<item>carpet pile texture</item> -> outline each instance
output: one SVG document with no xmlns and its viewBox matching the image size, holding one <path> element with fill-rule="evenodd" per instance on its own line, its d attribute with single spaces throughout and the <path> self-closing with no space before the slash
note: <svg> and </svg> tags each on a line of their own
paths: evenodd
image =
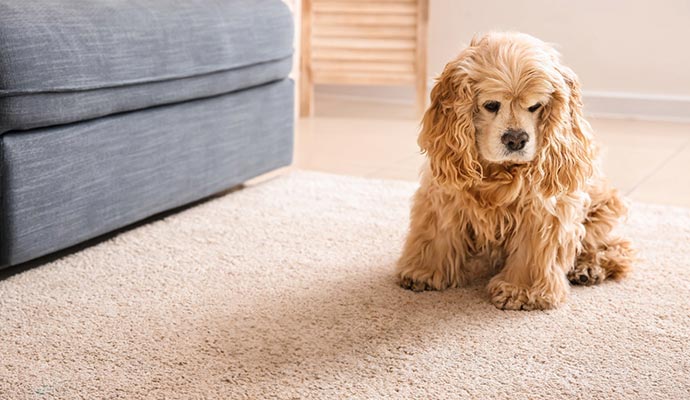
<svg viewBox="0 0 690 400">
<path fill-rule="evenodd" d="M 633 274 L 623 282 L 572 288 L 567 304 L 560 309 L 543 312 L 500 311 L 491 305 L 481 282 L 471 287 L 440 292 L 413 293 L 397 287 L 392 271 L 407 229 L 409 200 L 417 184 L 408 182 L 382 181 L 297 172 L 207 202 L 125 232 L 100 243 L 0 281 L 0 399 L 64 399 L 85 398 L 198 399 L 475 398 L 690 399 L 690 210 L 635 204 L 623 231 L 633 239 L 641 255 Z"/>
</svg>

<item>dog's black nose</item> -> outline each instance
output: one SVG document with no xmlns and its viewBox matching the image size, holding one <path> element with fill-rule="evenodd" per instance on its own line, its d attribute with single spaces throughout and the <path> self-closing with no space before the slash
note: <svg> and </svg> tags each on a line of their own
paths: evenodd
<svg viewBox="0 0 690 400">
<path fill-rule="evenodd" d="M 501 140 L 508 150 L 513 151 L 518 151 L 524 148 L 529 139 L 528 135 L 525 131 L 509 129 L 502 135 Z"/>
</svg>

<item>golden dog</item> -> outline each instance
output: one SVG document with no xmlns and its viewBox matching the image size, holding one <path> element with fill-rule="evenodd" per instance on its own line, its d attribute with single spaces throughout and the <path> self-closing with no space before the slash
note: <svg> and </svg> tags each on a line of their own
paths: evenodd
<svg viewBox="0 0 690 400">
<path fill-rule="evenodd" d="M 558 53 L 544 42 L 523 33 L 491 33 L 473 41 L 456 59 L 447 64 L 431 93 L 431 104 L 424 116 L 418 143 L 428 158 L 411 211 L 410 231 L 397 267 L 401 286 L 417 291 L 463 286 L 476 277 L 493 274 L 487 288 L 493 304 L 500 308 L 525 310 L 553 308 L 563 303 L 569 290 L 569 282 L 588 285 L 623 277 L 631 267 L 633 252 L 628 241 L 612 234 L 613 227 L 627 211 L 616 190 L 609 187 L 597 163 L 597 147 L 593 140 L 590 127 L 583 115 L 579 82 L 573 71 L 561 64 Z"/>
</svg>

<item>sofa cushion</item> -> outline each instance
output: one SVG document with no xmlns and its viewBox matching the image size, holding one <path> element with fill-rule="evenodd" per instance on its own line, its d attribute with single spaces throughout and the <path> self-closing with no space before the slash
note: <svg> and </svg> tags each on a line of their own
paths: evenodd
<svg viewBox="0 0 690 400">
<path fill-rule="evenodd" d="M 292 15 L 282 0 L 106 0 L 92 1 L 70 0 L 51 0 L 29 1 L 0 0 L 0 118 L 2 131 L 30 128 L 77 121 L 125 111 L 196 98 L 215 95 L 284 78 L 289 72 L 293 38 Z M 142 89 L 141 85 L 151 85 L 152 89 Z M 178 83 L 186 87 L 178 91 Z M 121 103 L 127 97 L 129 105 Z"/>
</svg>

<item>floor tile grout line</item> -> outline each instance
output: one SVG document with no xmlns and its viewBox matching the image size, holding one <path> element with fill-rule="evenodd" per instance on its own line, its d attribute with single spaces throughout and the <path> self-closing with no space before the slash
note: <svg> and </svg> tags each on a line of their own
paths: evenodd
<svg viewBox="0 0 690 400">
<path fill-rule="evenodd" d="M 690 139 L 686 140 L 679 148 L 670 155 L 649 173 L 642 178 L 626 192 L 625 196 L 631 196 L 636 189 L 646 182 L 657 173 L 665 166 L 674 159 L 687 148 L 690 147 Z"/>
</svg>

